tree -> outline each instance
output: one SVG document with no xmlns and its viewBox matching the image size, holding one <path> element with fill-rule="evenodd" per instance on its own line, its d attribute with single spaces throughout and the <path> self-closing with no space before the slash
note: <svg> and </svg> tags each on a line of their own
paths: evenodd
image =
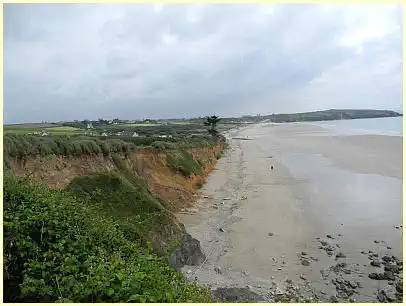
<svg viewBox="0 0 406 306">
<path fill-rule="evenodd" d="M 208 130 L 208 131 L 213 137 L 218 135 L 218 132 L 216 128 L 217 124 L 217 123 L 222 119 L 217 116 L 213 115 L 214 116 L 208 116 L 205 118 L 204 125 L 210 127 Z"/>
</svg>

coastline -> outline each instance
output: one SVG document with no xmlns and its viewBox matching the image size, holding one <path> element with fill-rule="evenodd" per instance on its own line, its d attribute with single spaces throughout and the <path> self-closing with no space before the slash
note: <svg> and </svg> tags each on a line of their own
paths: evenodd
<svg viewBox="0 0 406 306">
<path fill-rule="evenodd" d="M 401 208 L 402 142 L 400 137 L 363 135 L 351 136 L 319 136 L 324 132 L 322 128 L 305 124 L 295 123 L 272 125 L 263 124 L 251 125 L 229 134 L 231 147 L 225 157 L 221 159 L 202 190 L 203 197 L 198 200 L 191 213 L 178 215 L 188 232 L 201 243 L 208 259 L 199 267 L 184 267 L 185 276 L 211 288 L 242 288 L 247 286 L 268 301 L 274 301 L 275 292 L 287 292 L 290 283 L 296 284 L 298 293 L 304 300 L 329 301 L 333 299 L 364 301 L 376 301 L 376 291 L 384 284 L 368 277 L 375 269 L 370 266 L 370 260 L 361 251 L 382 256 L 389 254 L 402 259 L 402 228 L 395 229 L 402 223 Z M 360 283 L 362 287 L 342 293 L 332 282 L 346 277 L 348 282 Z M 344 262 L 351 274 L 330 273 L 328 277 L 324 274 L 339 262 Z M 321 241 L 334 249 L 332 256 L 320 245 Z M 248 136 L 253 140 L 232 139 L 231 138 Z M 340 252 L 346 256 L 338 260 L 334 257 Z M 379 204 L 384 198 L 387 212 Z M 357 189 L 358 195 L 350 194 L 351 189 Z M 364 204 L 372 200 L 369 207 Z M 368 198 L 366 190 L 372 194 Z M 335 239 L 330 239 L 325 236 L 330 235 Z"/>
</svg>

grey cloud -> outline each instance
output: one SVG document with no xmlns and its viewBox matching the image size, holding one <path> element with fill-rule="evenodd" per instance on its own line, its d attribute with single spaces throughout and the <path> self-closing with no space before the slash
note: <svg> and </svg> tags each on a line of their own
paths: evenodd
<svg viewBox="0 0 406 306">
<path fill-rule="evenodd" d="M 224 115 L 258 112 L 291 112 L 323 108 L 368 107 L 368 103 L 384 108 L 397 108 L 401 103 L 401 7 L 391 10 L 377 6 L 375 10 L 380 17 L 378 30 L 382 28 L 382 36 L 371 34 L 371 23 L 367 15 L 357 11 L 350 6 L 338 6 L 331 9 L 321 5 L 300 4 L 272 5 L 273 12 L 267 13 L 271 5 L 164 5 L 161 10 L 156 10 L 153 5 L 88 5 L 6 4 L 4 11 L 5 22 L 4 33 L 4 113 L 6 122 L 55 120 L 107 117 L 139 118 L 144 117 L 181 117 L 205 115 L 214 112 Z M 341 37 L 356 33 L 348 45 L 341 44 Z"/>
</svg>

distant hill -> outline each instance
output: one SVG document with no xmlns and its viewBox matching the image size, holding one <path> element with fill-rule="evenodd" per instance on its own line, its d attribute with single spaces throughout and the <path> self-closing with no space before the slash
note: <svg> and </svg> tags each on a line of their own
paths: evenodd
<svg viewBox="0 0 406 306">
<path fill-rule="evenodd" d="M 331 110 L 315 111 L 311 112 L 295 113 L 287 113 L 267 115 L 248 116 L 244 116 L 237 118 L 223 118 L 222 121 L 223 123 L 230 122 L 257 122 L 265 120 L 278 123 L 285 122 L 315 121 L 325 121 L 334 120 L 355 119 L 372 118 L 391 117 L 398 117 L 403 115 L 395 111 L 383 110 L 359 109 L 329 109 Z"/>
<path fill-rule="evenodd" d="M 329 110 L 319 111 L 298 113 L 286 114 L 274 114 L 265 116 L 261 116 L 261 120 L 265 120 L 267 119 L 273 122 L 284 122 L 307 121 L 321 121 L 334 120 L 355 119 L 370 118 L 393 117 L 398 117 L 403 115 L 394 111 L 384 110 L 356 109 L 331 109 Z"/>
</svg>

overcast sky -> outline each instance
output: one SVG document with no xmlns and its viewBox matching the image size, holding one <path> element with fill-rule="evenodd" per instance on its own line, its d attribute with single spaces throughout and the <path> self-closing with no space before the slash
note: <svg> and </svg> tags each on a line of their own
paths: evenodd
<svg viewBox="0 0 406 306">
<path fill-rule="evenodd" d="M 372 108 L 401 110 L 402 97 L 401 90 L 402 78 L 401 6 L 391 5 L 313 5 L 309 4 L 195 5 L 124 5 L 4 4 L 4 123 L 52 121 L 80 119 L 114 118 L 133 119 L 202 116 L 214 113 L 223 116 L 260 113 L 296 112 L 332 108 Z"/>
</svg>

